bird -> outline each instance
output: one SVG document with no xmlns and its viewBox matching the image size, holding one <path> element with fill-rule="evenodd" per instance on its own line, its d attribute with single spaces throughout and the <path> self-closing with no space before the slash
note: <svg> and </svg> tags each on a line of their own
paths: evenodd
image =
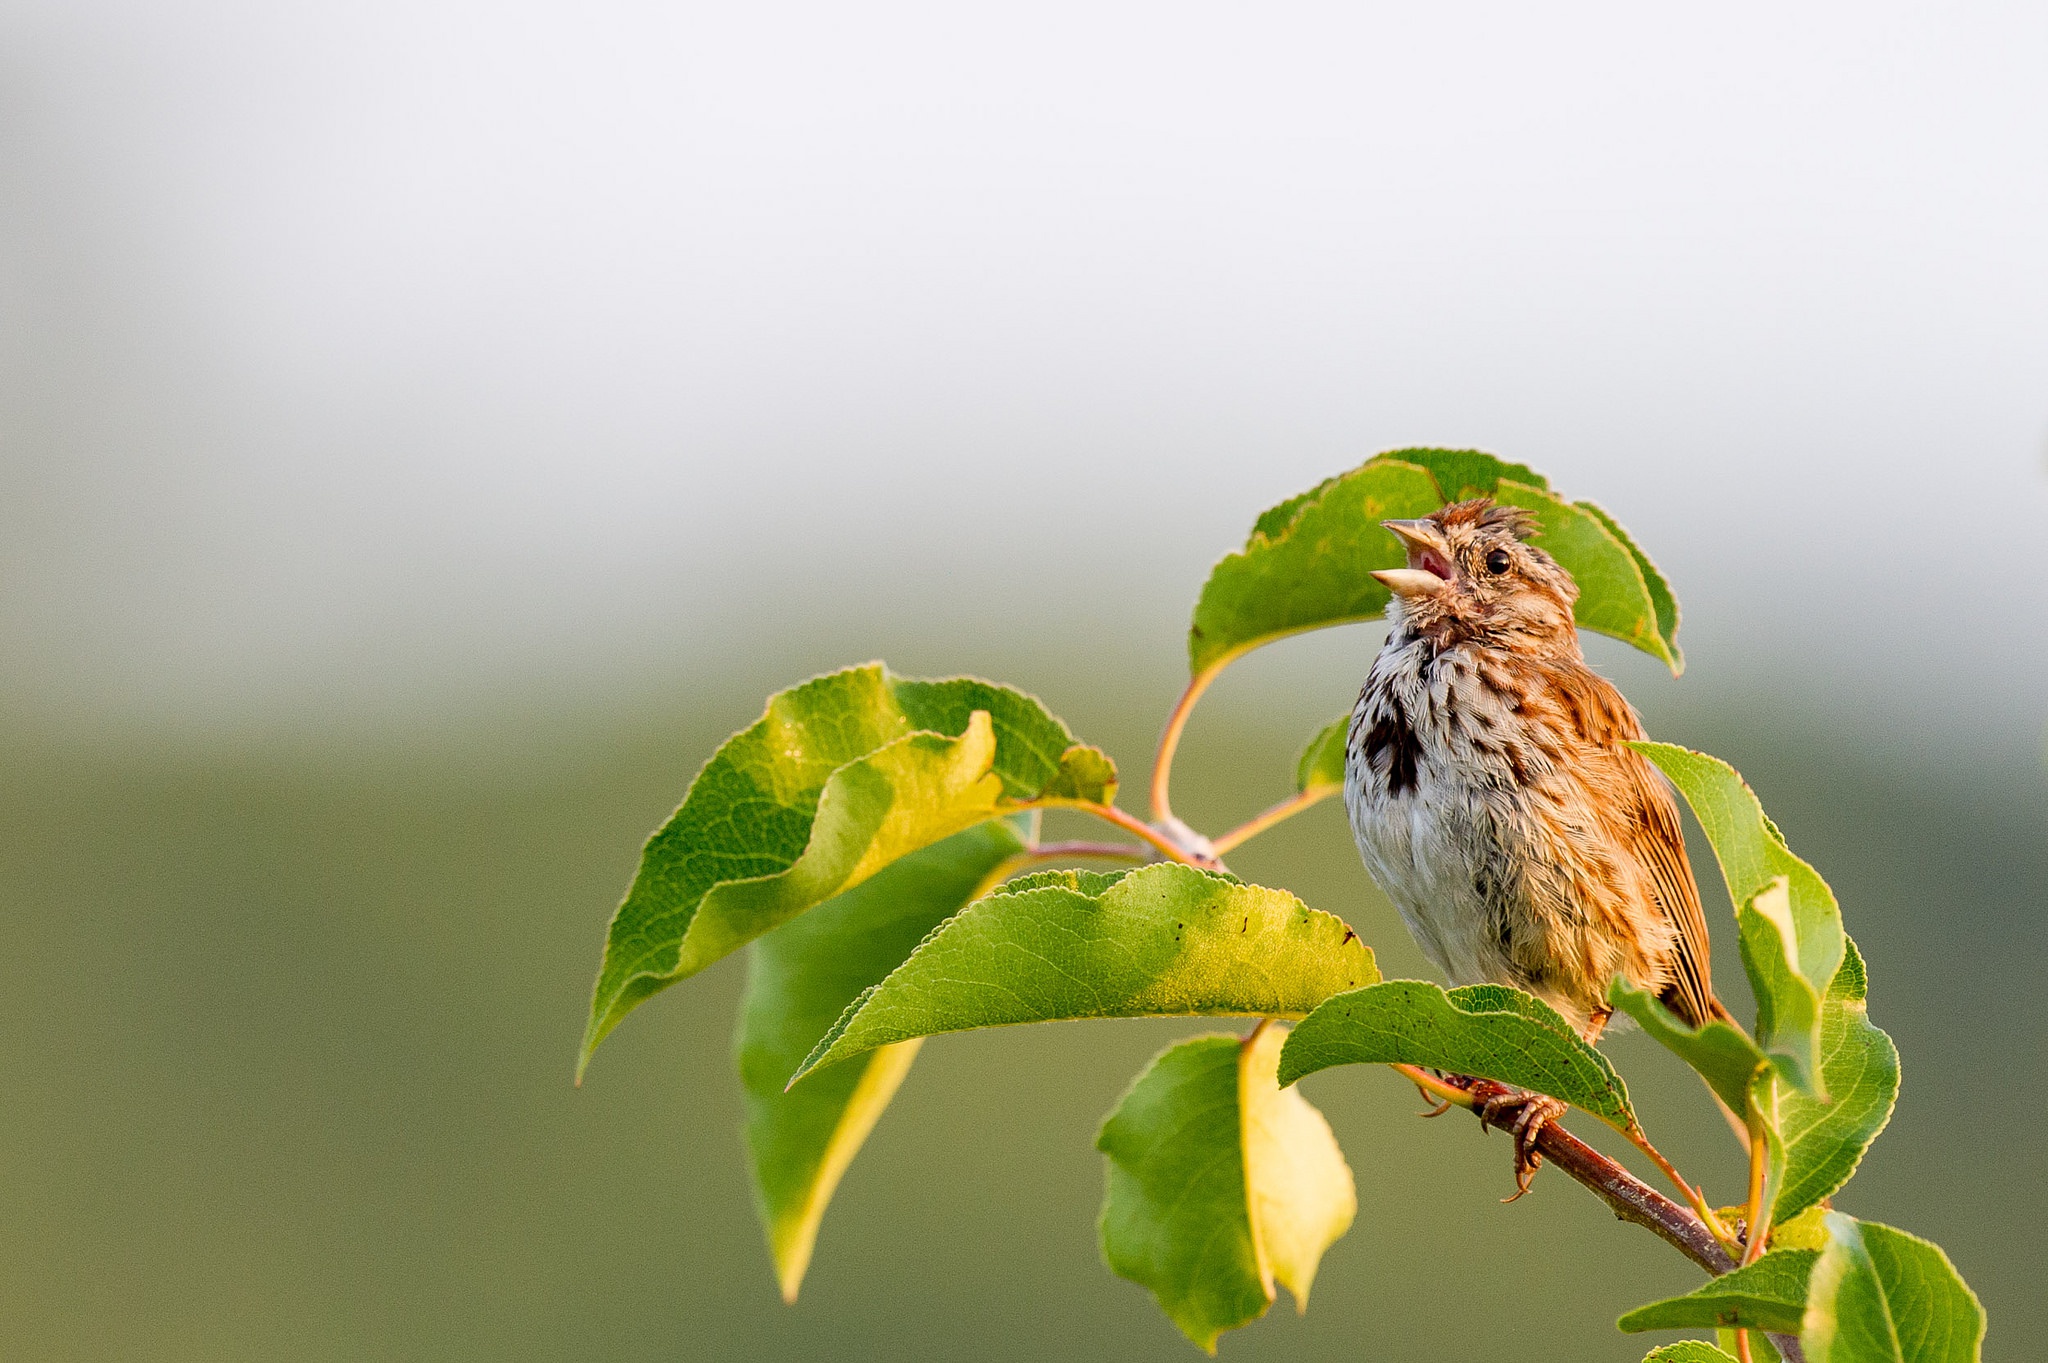
<svg viewBox="0 0 2048 1363">
<path fill-rule="evenodd" d="M 1552 1006 L 1588 1043 L 1598 1041 L 1611 1016 L 1608 988 L 1615 975 L 1654 995 L 1690 1027 L 1730 1016 L 1712 990 L 1709 935 L 1672 790 L 1654 766 L 1627 743 L 1646 736 L 1639 715 L 1613 684 L 1587 666 L 1572 616 L 1579 589 L 1569 572 L 1532 540 L 1539 524 L 1529 510 L 1478 498 L 1449 504 L 1423 519 L 1383 521 L 1406 551 L 1406 566 L 1372 574 L 1390 590 L 1389 631 L 1364 680 L 1346 735 L 1344 798 L 1354 837 L 1368 872 L 1397 909 L 1422 952 L 1453 986 L 1495 982 L 1521 989 Z M 1518 1198 L 1541 1163 L 1535 1139 L 1565 1107 L 1554 1098 L 1512 1090 L 1482 1103 L 1481 1119 L 1513 1130 Z"/>
</svg>

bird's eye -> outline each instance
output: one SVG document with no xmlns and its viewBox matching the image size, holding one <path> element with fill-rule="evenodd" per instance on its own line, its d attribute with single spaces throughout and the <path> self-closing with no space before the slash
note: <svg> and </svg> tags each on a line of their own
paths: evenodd
<svg viewBox="0 0 2048 1363">
<path fill-rule="evenodd" d="M 1485 565 L 1488 572 L 1497 575 L 1507 572 L 1511 565 L 1511 557 L 1505 549 L 1495 549 L 1486 556 Z"/>
</svg>

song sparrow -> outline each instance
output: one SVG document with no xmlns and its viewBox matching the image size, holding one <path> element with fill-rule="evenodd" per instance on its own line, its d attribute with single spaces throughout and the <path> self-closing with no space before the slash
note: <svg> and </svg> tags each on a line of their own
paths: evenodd
<svg viewBox="0 0 2048 1363">
<path fill-rule="evenodd" d="M 1623 743 L 1645 735 L 1637 714 L 1611 683 L 1588 669 L 1571 613 L 1579 590 L 1568 572 L 1527 539 L 1536 526 L 1529 512 L 1479 499 L 1448 505 L 1424 520 L 1384 522 L 1407 546 L 1408 567 L 1374 574 L 1391 589 L 1390 632 L 1363 686 L 1348 732 L 1345 797 L 1354 834 L 1366 867 L 1400 912 L 1420 948 L 1454 986 L 1496 981 L 1523 989 L 1552 1005 L 1590 1042 L 1610 1017 L 1607 988 L 1617 974 L 1652 992 L 1690 1025 L 1727 1015 L 1711 988 L 1708 933 L 1672 794 L 1655 767 Z M 1563 1107 L 1552 1098 L 1526 1094 L 1495 1102 L 1483 1116 L 1515 1131 L 1517 1183 L 1525 1191 L 1536 1164 L 1535 1136 Z"/>
</svg>

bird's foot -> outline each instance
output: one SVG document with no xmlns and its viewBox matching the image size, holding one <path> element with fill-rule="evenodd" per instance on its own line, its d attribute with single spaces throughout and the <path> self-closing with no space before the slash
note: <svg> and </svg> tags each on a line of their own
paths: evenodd
<svg viewBox="0 0 2048 1363">
<path fill-rule="evenodd" d="M 1544 1128 L 1565 1113 L 1568 1105 L 1552 1097 L 1520 1089 L 1504 1088 L 1488 1093 L 1475 1108 L 1483 1126 L 1491 1125 L 1510 1132 L 1514 1140 L 1514 1169 L 1518 1192 L 1502 1201 L 1511 1203 L 1527 1193 L 1535 1173 L 1543 1161 L 1535 1146 Z"/>
</svg>

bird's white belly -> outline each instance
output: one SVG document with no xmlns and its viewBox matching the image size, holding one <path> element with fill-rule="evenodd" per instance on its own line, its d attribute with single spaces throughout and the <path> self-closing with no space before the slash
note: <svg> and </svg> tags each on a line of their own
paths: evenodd
<svg viewBox="0 0 2048 1363">
<path fill-rule="evenodd" d="M 1478 893 L 1477 871 L 1490 850 L 1480 844 L 1492 835 L 1488 821 L 1462 793 L 1436 782 L 1425 762 L 1415 788 L 1398 795 L 1375 794 L 1347 781 L 1346 799 L 1355 838 L 1368 872 L 1396 907 L 1421 950 L 1453 985 L 1480 983 L 1495 978 L 1498 970 L 1489 970 L 1486 957 L 1497 954 L 1494 908 Z"/>
</svg>

